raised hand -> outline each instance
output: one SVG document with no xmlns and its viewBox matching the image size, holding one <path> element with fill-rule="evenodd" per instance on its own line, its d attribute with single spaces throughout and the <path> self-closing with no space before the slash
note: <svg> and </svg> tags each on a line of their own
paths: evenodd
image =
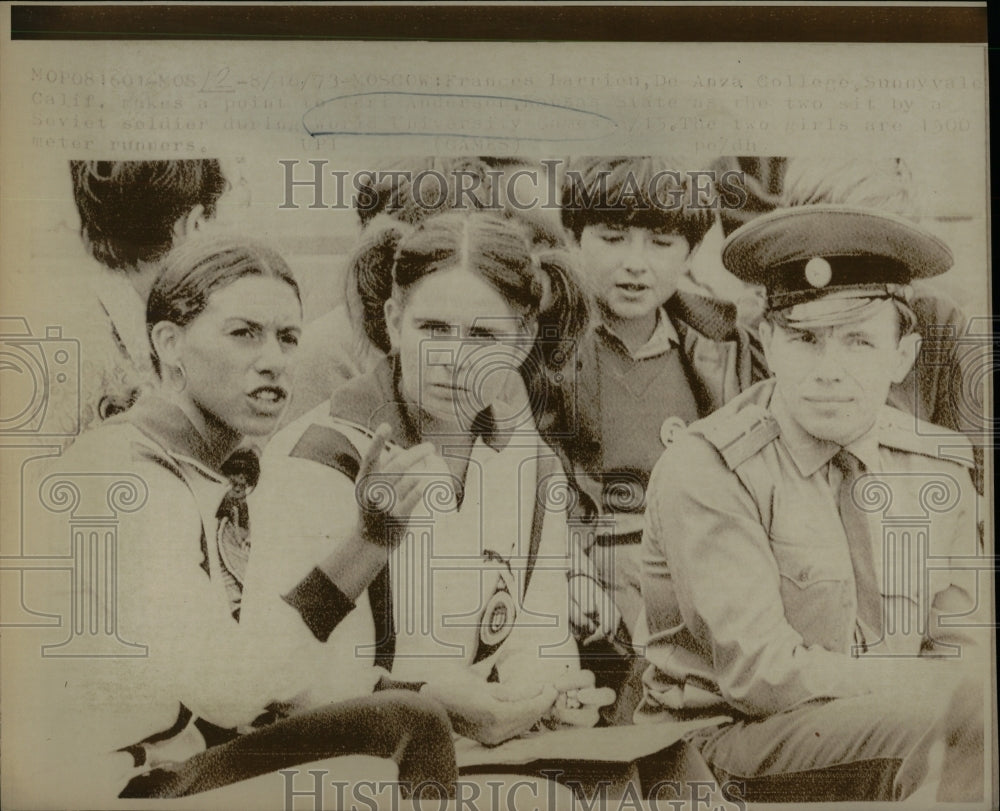
<svg viewBox="0 0 1000 811">
<path fill-rule="evenodd" d="M 444 460 L 439 456 L 432 443 L 423 443 L 405 450 L 389 442 L 391 427 L 383 423 L 376 430 L 371 444 L 361 461 L 357 477 L 356 494 L 360 511 L 359 518 L 359 534 L 366 541 L 381 546 L 394 546 L 398 543 L 400 535 L 389 530 L 389 519 L 403 524 L 423 500 L 428 486 L 446 487 L 454 496 L 455 482 Z"/>
</svg>

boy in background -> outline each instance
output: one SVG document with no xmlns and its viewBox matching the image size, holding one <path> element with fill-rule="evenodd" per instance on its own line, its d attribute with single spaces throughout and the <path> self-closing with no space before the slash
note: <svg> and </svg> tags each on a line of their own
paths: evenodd
<svg viewBox="0 0 1000 811">
<path fill-rule="evenodd" d="M 706 188 L 706 173 L 693 174 L 683 162 L 663 157 L 599 157 L 574 160 L 567 165 L 562 184 L 561 220 L 579 248 L 577 266 L 595 299 L 594 326 L 578 348 L 576 413 L 577 440 L 574 460 L 580 484 L 599 507 L 597 528 L 585 553 L 592 567 L 590 576 L 580 560 L 580 575 L 593 577 L 604 592 L 612 593 L 617 614 L 595 587 L 593 601 L 577 615 L 577 630 L 586 647 L 603 637 L 614 637 L 618 651 L 627 650 L 642 608 L 639 553 L 648 476 L 662 452 L 689 423 L 707 415 L 766 375 L 762 356 L 736 321 L 735 306 L 679 290 L 694 254 L 715 219 L 711 188 Z M 620 694 L 617 721 L 627 721 L 636 691 L 612 682 L 622 678 L 637 688 L 641 657 L 626 656 L 625 673 L 609 674 L 596 663 L 589 666 L 604 673 Z"/>
</svg>

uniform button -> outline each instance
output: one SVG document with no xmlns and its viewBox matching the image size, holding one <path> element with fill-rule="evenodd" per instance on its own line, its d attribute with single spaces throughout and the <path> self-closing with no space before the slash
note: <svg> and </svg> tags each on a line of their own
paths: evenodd
<svg viewBox="0 0 1000 811">
<path fill-rule="evenodd" d="M 807 581 L 809 573 L 808 569 L 802 568 L 798 574 L 798 580 L 802 582 Z"/>
</svg>

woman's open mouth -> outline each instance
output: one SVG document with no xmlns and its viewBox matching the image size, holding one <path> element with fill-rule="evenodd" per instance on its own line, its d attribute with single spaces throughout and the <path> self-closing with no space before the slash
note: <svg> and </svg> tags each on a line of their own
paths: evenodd
<svg viewBox="0 0 1000 811">
<path fill-rule="evenodd" d="M 814 396 L 804 397 L 802 398 L 806 401 L 817 405 L 840 405 L 849 403 L 853 401 L 853 397 L 829 396 L 824 396 L 820 397 Z"/>
<path fill-rule="evenodd" d="M 276 412 L 283 408 L 284 404 L 288 397 L 288 393 L 283 387 L 277 386 L 262 386 L 253 390 L 247 395 L 256 409 L 268 415 Z"/>
</svg>

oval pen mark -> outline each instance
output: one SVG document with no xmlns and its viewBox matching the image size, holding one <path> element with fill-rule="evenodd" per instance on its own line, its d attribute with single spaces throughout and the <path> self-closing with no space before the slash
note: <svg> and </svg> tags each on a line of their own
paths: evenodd
<svg viewBox="0 0 1000 811">
<path fill-rule="evenodd" d="M 506 138 L 527 141 L 577 141 L 594 140 L 610 136 L 618 127 L 618 123 L 608 116 L 574 107 L 513 97 L 471 94 L 429 93 L 379 91 L 336 96 L 321 102 L 308 110 L 302 117 L 303 126 L 310 136 L 417 136 L 475 138 Z M 445 128 L 439 130 L 425 126 L 431 113 L 445 121 L 468 119 L 469 129 Z M 357 121 L 367 119 L 372 123 L 367 127 L 348 128 L 332 124 L 337 119 Z M 406 102 L 417 98 L 432 99 L 436 101 L 413 104 L 408 109 Z M 479 131 L 485 118 L 490 124 L 482 129 L 497 129 L 493 132 Z M 469 116 L 469 103 L 476 104 L 475 116 Z M 514 113 L 526 113 L 530 120 L 520 120 Z M 561 133 L 582 131 L 584 135 L 568 136 Z M 548 129 L 560 135 L 543 134 Z M 594 132 L 587 134 L 587 128 L 595 128 Z"/>
</svg>

